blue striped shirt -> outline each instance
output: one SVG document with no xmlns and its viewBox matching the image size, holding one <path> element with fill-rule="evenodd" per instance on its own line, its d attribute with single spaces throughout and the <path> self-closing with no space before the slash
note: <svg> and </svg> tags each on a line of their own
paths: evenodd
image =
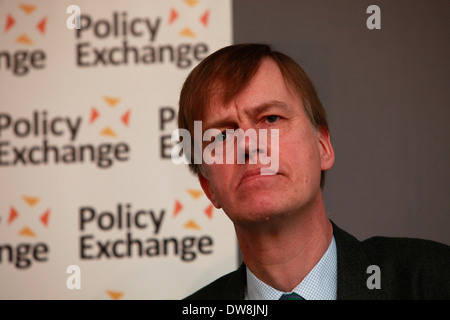
<svg viewBox="0 0 450 320">
<path fill-rule="evenodd" d="M 337 253 L 334 235 L 327 250 L 320 260 L 296 288 L 291 291 L 296 293 L 307 300 L 336 300 L 337 296 Z M 247 283 L 246 300 L 278 300 L 285 292 L 280 291 L 271 287 L 260 280 L 246 267 L 247 279 Z"/>
</svg>

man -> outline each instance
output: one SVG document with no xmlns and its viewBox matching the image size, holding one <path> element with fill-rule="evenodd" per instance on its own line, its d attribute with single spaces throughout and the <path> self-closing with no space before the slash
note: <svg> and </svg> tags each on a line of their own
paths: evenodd
<svg viewBox="0 0 450 320">
<path fill-rule="evenodd" d="M 179 127 L 188 130 L 194 138 L 194 121 L 202 121 L 202 130 L 215 129 L 222 133 L 209 141 L 203 141 L 202 150 L 191 150 L 188 155 L 192 172 L 196 174 L 205 193 L 216 208 L 222 208 L 234 225 L 244 262 L 238 270 L 226 275 L 191 295 L 188 299 L 393 299 L 450 298 L 450 248 L 445 245 L 423 240 L 382 238 L 378 237 L 361 242 L 339 228 L 328 219 L 322 197 L 325 174 L 333 165 L 334 157 L 325 112 L 310 80 L 300 66 L 287 56 L 261 44 L 241 44 L 226 47 L 214 53 L 201 62 L 186 79 L 180 95 Z M 256 131 L 259 138 L 263 129 L 276 132 L 265 144 L 252 144 L 248 139 L 240 140 L 233 151 L 234 161 L 199 163 L 193 160 L 212 143 L 223 143 L 215 148 L 215 156 L 225 156 L 226 142 L 236 138 L 228 133 L 239 128 L 245 132 Z M 261 174 L 269 165 L 258 160 L 261 154 L 274 155 L 278 154 L 277 170 Z M 239 150 L 244 154 L 245 161 L 238 162 Z"/>
</svg>

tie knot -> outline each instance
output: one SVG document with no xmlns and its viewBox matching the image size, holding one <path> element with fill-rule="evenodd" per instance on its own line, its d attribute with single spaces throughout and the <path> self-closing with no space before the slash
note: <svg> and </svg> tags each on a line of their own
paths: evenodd
<svg viewBox="0 0 450 320">
<path fill-rule="evenodd" d="M 299 295 L 294 292 L 287 294 L 283 294 L 280 298 L 279 300 L 304 300 L 304 298 L 303 298 Z"/>
</svg>

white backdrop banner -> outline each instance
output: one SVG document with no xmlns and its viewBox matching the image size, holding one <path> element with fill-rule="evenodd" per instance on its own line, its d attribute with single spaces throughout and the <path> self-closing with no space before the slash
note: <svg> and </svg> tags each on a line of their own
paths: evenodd
<svg viewBox="0 0 450 320">
<path fill-rule="evenodd" d="M 179 93 L 184 80 L 195 65 L 213 51 L 232 43 L 232 23 L 231 0 L 139 0 L 15 1 L 0 1 L 0 299 L 180 299 L 220 276 L 237 268 L 237 244 L 232 224 L 222 211 L 214 208 L 202 191 L 196 178 L 189 173 L 186 165 L 176 165 L 171 161 L 170 152 L 175 143 L 169 138 L 176 125 Z"/>
</svg>

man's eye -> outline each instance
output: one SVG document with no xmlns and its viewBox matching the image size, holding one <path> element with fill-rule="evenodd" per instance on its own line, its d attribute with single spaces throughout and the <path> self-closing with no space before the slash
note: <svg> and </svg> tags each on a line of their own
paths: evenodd
<svg viewBox="0 0 450 320">
<path fill-rule="evenodd" d="M 214 141 L 225 141 L 227 137 L 227 135 L 226 131 L 224 131 L 222 132 L 216 136 L 215 137 Z"/>
<path fill-rule="evenodd" d="M 272 123 L 276 122 L 279 118 L 279 116 L 274 115 L 270 115 L 268 116 L 267 116 L 265 120 L 267 121 L 265 122 Z"/>
</svg>

